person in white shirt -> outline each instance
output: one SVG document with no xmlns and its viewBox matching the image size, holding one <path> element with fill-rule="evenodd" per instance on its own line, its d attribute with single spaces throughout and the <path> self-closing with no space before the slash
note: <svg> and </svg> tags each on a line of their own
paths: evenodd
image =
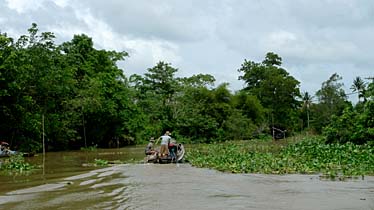
<svg viewBox="0 0 374 210">
<path fill-rule="evenodd" d="M 171 138 L 170 135 L 172 134 L 168 131 L 166 131 L 164 135 L 160 137 L 161 141 L 161 145 L 160 152 L 161 157 L 166 156 L 170 155 L 169 154 L 169 151 L 168 146 L 170 142 Z"/>
</svg>

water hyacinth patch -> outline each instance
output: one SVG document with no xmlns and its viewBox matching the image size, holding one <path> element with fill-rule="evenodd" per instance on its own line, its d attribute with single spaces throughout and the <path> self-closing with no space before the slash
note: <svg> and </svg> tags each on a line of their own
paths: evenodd
<svg viewBox="0 0 374 210">
<path fill-rule="evenodd" d="M 192 165 L 199 167 L 206 167 L 234 173 L 253 173 L 276 174 L 288 174 L 292 173 L 309 174 L 324 174 L 332 177 L 340 175 L 346 176 L 369 175 L 374 175 L 374 147 L 371 145 L 355 145 L 351 143 L 339 144 L 325 144 L 320 137 L 308 137 L 295 142 L 289 141 L 285 143 L 273 142 L 248 141 L 234 142 L 227 142 L 220 144 L 199 145 L 189 151 L 187 158 Z"/>
<path fill-rule="evenodd" d="M 29 170 L 34 168 L 35 167 L 26 162 L 25 161 L 25 160 L 22 153 L 18 154 L 12 155 L 10 157 L 0 164 L 0 168 L 1 170 L 12 171 L 18 171 L 20 172 Z"/>
</svg>

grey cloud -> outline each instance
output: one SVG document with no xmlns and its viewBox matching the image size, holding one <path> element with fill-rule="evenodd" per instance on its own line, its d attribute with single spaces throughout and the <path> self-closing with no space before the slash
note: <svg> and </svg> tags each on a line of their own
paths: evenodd
<svg viewBox="0 0 374 210">
<path fill-rule="evenodd" d="M 374 4 L 371 0 L 352 1 L 348 0 L 344 1 L 340 0 L 324 1 L 297 1 L 293 2 L 287 6 L 289 15 L 297 19 L 301 26 L 311 26 L 315 28 L 328 28 L 330 27 L 345 28 L 349 25 L 349 28 L 359 28 L 366 25 L 370 24 L 372 21 L 374 13 Z"/>
<path fill-rule="evenodd" d="M 168 1 L 154 0 L 152 1 L 140 0 L 135 3 L 130 3 L 126 1 L 106 0 L 108 1 L 94 1 L 88 0 L 79 2 L 81 8 L 89 7 L 92 14 L 93 14 L 112 26 L 115 32 L 135 37 L 147 39 L 159 39 L 178 42 L 179 41 L 196 41 L 204 38 L 210 35 L 211 21 L 209 11 L 215 1 Z"/>
<path fill-rule="evenodd" d="M 28 28 L 30 28 L 32 23 L 37 23 L 40 30 L 43 31 L 49 31 L 49 27 L 62 27 L 67 24 L 70 25 L 75 25 L 78 27 L 83 27 L 83 24 L 78 21 L 75 15 L 74 9 L 72 7 L 68 6 L 64 8 L 59 7 L 54 2 L 44 1 L 42 5 L 38 9 L 25 12 L 26 13 L 19 13 L 15 10 L 9 9 L 4 2 L 0 2 L 0 9 L 1 13 L 0 18 L 6 19 L 4 27 L 0 27 L 6 31 L 14 31 L 14 36 L 18 36 L 22 34 L 26 34 Z M 61 41 L 66 41 L 72 37 L 56 37 Z"/>
<path fill-rule="evenodd" d="M 247 59 L 258 61 L 262 60 L 266 52 L 271 51 L 278 53 L 283 59 L 285 65 L 292 74 L 298 76 L 302 83 L 302 88 L 314 90 L 333 73 L 340 73 L 343 77 L 345 84 L 351 84 L 351 80 L 356 76 L 367 75 L 370 69 L 374 69 L 372 48 L 374 48 L 373 1 L 260 1 L 248 1 L 242 4 L 232 3 L 225 11 L 224 16 L 218 20 L 222 27 L 217 29 L 217 35 L 227 47 Z M 284 37 L 281 32 L 289 33 L 290 38 Z"/>
<path fill-rule="evenodd" d="M 17 34 L 18 36 L 21 31 L 25 31 L 25 29 L 27 29 L 30 24 L 25 21 L 24 22 L 25 18 L 26 20 L 30 18 L 29 16 L 24 16 L 23 20 L 23 22 L 21 16 L 14 10 L 9 9 L 5 2 L 0 2 L 0 21 L 1 19 L 0 26 L 0 30 L 3 32 L 8 32 L 6 33 L 12 32 Z"/>
<path fill-rule="evenodd" d="M 372 74 L 374 55 L 371 51 L 374 47 L 374 2 L 367 0 L 356 1 L 348 0 L 323 0 L 309 1 L 271 0 L 267 1 L 257 0 L 219 0 L 197 1 L 148 0 L 128 1 L 108 0 L 104 1 L 94 0 L 82 0 L 80 1 L 70 1 L 68 6 L 60 7 L 49 1 L 44 1 L 41 8 L 20 14 L 8 8 L 4 2 L 0 0 L 0 30 L 7 32 L 11 30 L 25 32 L 32 22 L 37 22 L 41 30 L 58 28 L 61 35 L 61 40 L 66 41 L 72 38 L 67 36 L 74 32 L 85 33 L 105 33 L 99 30 L 109 30 L 111 40 L 105 40 L 107 36 L 101 36 L 99 40 L 94 40 L 100 46 L 105 47 L 106 41 L 112 46 L 118 46 L 118 50 L 130 49 L 130 58 L 121 64 L 127 73 L 142 73 L 154 64 L 156 58 L 170 62 L 178 68 L 182 77 L 198 73 L 209 73 L 217 78 L 217 83 L 228 81 L 234 89 L 240 89 L 243 83 L 236 78 L 240 75 L 237 71 L 244 59 L 261 61 L 267 52 L 272 51 L 279 54 L 283 59 L 285 68 L 294 76 L 301 81 L 301 89 L 315 92 L 330 75 L 336 72 L 342 77 L 349 91 L 351 81 L 356 76 L 363 76 Z M 93 20 L 104 26 L 100 28 L 87 24 L 80 14 L 91 14 Z M 162 45 L 174 46 L 170 51 Z"/>
</svg>

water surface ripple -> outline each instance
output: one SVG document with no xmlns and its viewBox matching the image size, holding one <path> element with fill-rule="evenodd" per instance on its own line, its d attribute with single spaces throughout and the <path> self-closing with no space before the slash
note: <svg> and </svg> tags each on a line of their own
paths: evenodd
<svg viewBox="0 0 374 210">
<path fill-rule="evenodd" d="M 160 209 L 164 210 L 227 209 L 277 209 L 298 210 L 303 209 L 308 210 L 317 209 L 321 210 L 342 209 L 374 209 L 374 177 L 366 177 L 362 180 L 334 181 L 322 180 L 316 175 L 282 175 L 236 174 L 224 173 L 208 169 L 195 168 L 187 164 L 123 164 L 92 171 L 58 180 L 53 183 L 49 183 L 22 189 L 18 189 L 0 194 L 0 209 L 150 209 L 155 210 Z"/>
</svg>

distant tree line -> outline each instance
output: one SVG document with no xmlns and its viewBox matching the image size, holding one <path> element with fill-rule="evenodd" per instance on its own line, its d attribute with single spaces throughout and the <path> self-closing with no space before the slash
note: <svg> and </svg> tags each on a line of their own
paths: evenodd
<svg viewBox="0 0 374 210">
<path fill-rule="evenodd" d="M 85 35 L 75 35 L 71 41 L 58 44 L 54 43 L 55 35 L 50 32 L 39 32 L 36 24 L 32 24 L 27 34 L 15 40 L 4 33 L 0 34 L 0 139 L 23 151 L 40 151 L 43 133 L 42 126 L 44 117 L 44 135 L 49 150 L 58 150 L 73 149 L 95 145 L 107 147 L 117 143 L 121 146 L 146 142 L 151 136 L 157 136 L 169 129 L 178 140 L 188 142 L 212 142 L 236 139 L 251 139 L 284 131 L 285 135 L 307 130 L 325 134 L 328 142 L 346 142 L 363 143 L 374 140 L 374 82 L 357 77 L 351 88 L 359 96 L 359 102 L 355 105 L 348 101 L 339 75 L 333 74 L 321 87 L 313 97 L 309 92 L 300 93 L 299 87 L 300 83 L 283 68 L 281 57 L 274 53 L 267 53 L 264 60 L 258 63 L 246 59 L 239 69 L 239 79 L 245 83 L 245 88 L 232 93 L 226 83 L 215 86 L 215 79 L 212 75 L 200 74 L 189 77 L 175 77 L 178 70 L 169 63 L 161 61 L 151 68 L 143 75 L 127 75 L 117 66 L 117 62 L 126 58 L 128 53 L 95 49 L 91 38 Z"/>
</svg>

